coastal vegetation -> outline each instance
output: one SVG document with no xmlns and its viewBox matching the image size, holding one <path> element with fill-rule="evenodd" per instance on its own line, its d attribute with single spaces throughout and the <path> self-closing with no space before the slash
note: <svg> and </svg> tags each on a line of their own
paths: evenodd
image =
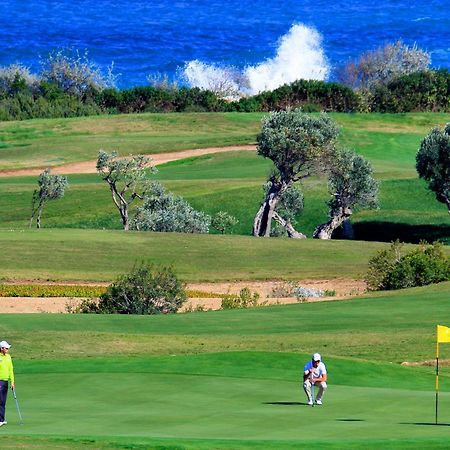
<svg viewBox="0 0 450 450">
<path fill-rule="evenodd" d="M 34 75 L 24 65 L 16 64 L 0 68 L 0 120 L 21 120 L 35 118 L 75 117 L 88 115 L 154 112 L 267 112 L 300 107 L 306 112 L 322 111 L 327 112 L 377 112 L 450 111 L 450 72 L 446 69 L 430 69 L 430 55 L 416 46 L 409 47 L 400 40 L 361 55 L 358 60 L 349 63 L 340 69 L 338 80 L 342 82 L 300 79 L 271 90 L 265 90 L 252 95 L 224 96 L 221 88 L 211 90 L 182 86 L 173 83 L 149 79 L 150 85 L 118 90 L 115 86 L 115 79 L 111 66 L 105 73 L 84 54 L 77 51 L 55 51 L 41 61 L 42 71 Z M 219 73 L 224 79 L 218 80 L 217 85 L 223 86 L 234 82 L 226 78 L 234 75 L 226 70 Z"/>
</svg>

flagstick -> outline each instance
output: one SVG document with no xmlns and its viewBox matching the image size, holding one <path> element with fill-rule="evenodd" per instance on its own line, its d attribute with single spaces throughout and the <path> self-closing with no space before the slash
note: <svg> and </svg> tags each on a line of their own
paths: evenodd
<svg viewBox="0 0 450 450">
<path fill-rule="evenodd" d="M 439 384 L 438 380 L 439 374 L 439 343 L 437 340 L 436 360 L 436 387 L 435 406 L 435 423 L 437 426 L 438 422 L 438 394 Z"/>
</svg>

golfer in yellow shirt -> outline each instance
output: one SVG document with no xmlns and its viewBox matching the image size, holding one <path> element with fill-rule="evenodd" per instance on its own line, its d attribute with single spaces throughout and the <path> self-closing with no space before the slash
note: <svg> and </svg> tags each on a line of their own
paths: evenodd
<svg viewBox="0 0 450 450">
<path fill-rule="evenodd" d="M 0 344 L 0 426 L 6 425 L 7 423 L 5 419 L 5 410 L 8 388 L 8 383 L 11 382 L 11 389 L 13 390 L 15 386 L 14 381 L 14 374 L 12 360 L 9 354 L 9 350 L 11 346 L 7 341 L 1 341 Z"/>
</svg>

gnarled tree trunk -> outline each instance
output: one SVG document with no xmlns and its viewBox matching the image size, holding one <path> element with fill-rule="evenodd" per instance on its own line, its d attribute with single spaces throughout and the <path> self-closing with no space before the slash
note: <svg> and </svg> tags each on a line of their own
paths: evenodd
<svg viewBox="0 0 450 450">
<path fill-rule="evenodd" d="M 253 231 L 253 236 L 260 236 L 269 237 L 271 232 L 271 224 L 274 217 L 275 209 L 280 200 L 282 195 L 289 186 L 283 182 L 279 182 L 272 180 L 271 186 L 267 194 L 265 199 L 257 213 L 254 220 Z"/>
<path fill-rule="evenodd" d="M 281 226 L 283 226 L 288 234 L 288 237 L 293 238 L 301 239 L 305 239 L 306 237 L 307 236 L 297 231 L 293 226 L 290 221 L 287 221 L 280 216 L 277 212 L 274 212 L 274 214 L 273 219 L 278 222 Z"/>
<path fill-rule="evenodd" d="M 324 239 L 331 239 L 333 232 L 340 226 L 347 222 L 352 214 L 352 210 L 349 208 L 338 208 L 332 211 L 331 217 L 329 221 L 323 224 L 318 226 L 315 230 L 313 234 L 313 238 Z"/>
</svg>

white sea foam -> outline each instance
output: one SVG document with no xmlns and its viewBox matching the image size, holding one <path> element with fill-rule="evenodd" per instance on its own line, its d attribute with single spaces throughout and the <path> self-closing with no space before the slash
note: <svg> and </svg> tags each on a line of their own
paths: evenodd
<svg viewBox="0 0 450 450">
<path fill-rule="evenodd" d="M 253 66 L 247 66 L 241 72 L 233 68 L 209 64 L 196 60 L 188 62 L 184 68 L 183 75 L 189 85 L 212 90 L 225 97 L 235 97 L 245 95 L 253 95 L 266 90 L 272 90 L 282 85 L 300 79 L 325 80 L 329 73 L 329 66 L 321 45 L 322 41 L 321 35 L 314 29 L 301 24 L 295 24 L 280 40 L 275 56 Z"/>
</svg>

